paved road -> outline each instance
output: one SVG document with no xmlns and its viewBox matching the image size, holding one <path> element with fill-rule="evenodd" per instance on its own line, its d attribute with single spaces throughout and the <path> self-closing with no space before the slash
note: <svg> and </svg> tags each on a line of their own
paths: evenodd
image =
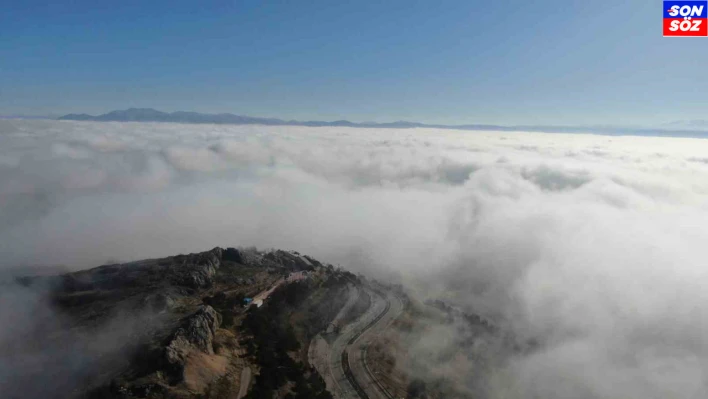
<svg viewBox="0 0 708 399">
<path fill-rule="evenodd" d="M 267 299 L 279 286 L 283 284 L 287 284 L 298 281 L 306 279 L 307 275 L 302 272 L 293 272 L 289 274 L 286 278 L 280 278 L 268 288 L 255 295 L 252 300 L 251 304 L 248 306 L 256 306 L 260 308 Z"/>
<path fill-rule="evenodd" d="M 341 328 L 340 334 L 330 344 L 320 334 L 311 342 L 309 356 L 311 364 L 315 366 L 325 380 L 328 389 L 336 399 L 379 398 L 387 398 L 386 394 L 381 389 L 367 369 L 363 352 L 373 339 L 391 323 L 400 313 L 403 307 L 401 301 L 391 294 L 386 294 L 377 292 L 368 287 L 362 287 L 372 299 L 369 309 L 355 321 Z"/>
<path fill-rule="evenodd" d="M 330 354 L 331 349 L 330 345 L 322 335 L 318 334 L 311 342 L 309 347 L 308 356 L 309 363 L 316 368 L 325 381 L 327 387 L 332 392 L 337 385 L 336 377 L 331 369 Z M 355 305 L 361 293 L 357 287 L 350 285 L 348 288 L 348 300 L 335 317 L 333 323 L 341 324 L 341 320 L 345 317 L 347 312 Z M 340 396 L 333 394 L 335 398 Z M 327 330 L 331 332 L 329 326 Z"/>
<path fill-rule="evenodd" d="M 353 375 L 356 381 L 365 392 L 369 399 L 384 399 L 393 397 L 383 386 L 378 383 L 376 377 L 372 373 L 366 362 L 366 352 L 368 348 L 381 333 L 388 328 L 393 321 L 400 315 L 403 310 L 403 304 L 401 300 L 389 291 L 385 293 L 380 293 L 384 298 L 387 303 L 387 310 L 376 323 L 364 332 L 347 348 L 349 364 Z"/>
</svg>

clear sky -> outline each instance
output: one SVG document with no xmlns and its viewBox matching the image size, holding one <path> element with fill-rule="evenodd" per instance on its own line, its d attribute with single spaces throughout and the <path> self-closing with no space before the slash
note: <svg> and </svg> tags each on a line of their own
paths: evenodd
<svg viewBox="0 0 708 399">
<path fill-rule="evenodd" d="M 85 0 L 53 2 L 26 0 L 5 0 L 0 8 L 0 114 L 57 115 L 72 112 L 98 113 L 131 107 L 150 107 L 166 111 L 189 110 L 302 119 L 373 121 L 409 120 L 433 123 L 566 124 L 654 125 L 684 119 L 708 119 L 708 38 L 662 38 L 662 1 L 631 0 L 557 1 L 413 1 L 314 1 L 119 1 Z"/>
</svg>

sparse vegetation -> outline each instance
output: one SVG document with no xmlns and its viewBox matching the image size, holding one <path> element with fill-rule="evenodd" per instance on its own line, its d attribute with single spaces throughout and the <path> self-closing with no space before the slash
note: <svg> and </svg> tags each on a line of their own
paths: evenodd
<svg viewBox="0 0 708 399">
<path fill-rule="evenodd" d="M 241 326 L 250 336 L 245 345 L 249 353 L 260 367 L 260 371 L 249 394 L 249 398 L 270 398 L 274 393 L 287 385 L 289 392 L 283 397 L 294 399 L 314 398 L 321 399 L 331 398 L 331 394 L 327 392 L 324 381 L 314 368 L 308 367 L 301 360 L 297 360 L 297 351 L 302 348 L 302 343 L 307 342 L 318 332 L 326 327 L 343 304 L 344 296 L 338 295 L 348 282 L 352 281 L 353 275 L 342 273 L 333 273 L 325 277 L 324 281 L 303 281 L 282 286 L 272 293 L 265 306 L 258 308 L 251 308 Z"/>
</svg>

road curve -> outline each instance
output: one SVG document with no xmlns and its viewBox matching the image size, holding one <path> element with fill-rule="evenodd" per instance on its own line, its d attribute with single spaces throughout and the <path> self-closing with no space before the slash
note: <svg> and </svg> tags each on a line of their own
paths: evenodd
<svg viewBox="0 0 708 399">
<path fill-rule="evenodd" d="M 390 292 L 379 292 L 378 294 L 384 297 L 387 304 L 386 310 L 380 316 L 371 326 L 360 334 L 347 348 L 349 365 L 355 381 L 366 394 L 365 398 L 372 399 L 377 399 L 394 398 L 378 380 L 367 364 L 367 358 L 366 354 L 369 347 L 380 334 L 387 329 L 394 320 L 400 315 L 403 310 L 403 303 L 399 297 Z"/>
<path fill-rule="evenodd" d="M 365 352 L 372 341 L 399 315 L 403 308 L 401 300 L 391 293 L 387 294 L 369 287 L 361 287 L 371 298 L 371 304 L 365 313 L 353 322 L 343 327 L 340 332 L 330 344 L 324 336 L 319 335 L 311 342 L 309 356 L 310 362 L 324 378 L 328 389 L 336 399 L 353 399 L 360 398 L 364 399 L 387 398 L 391 397 L 378 382 L 367 366 Z"/>
</svg>

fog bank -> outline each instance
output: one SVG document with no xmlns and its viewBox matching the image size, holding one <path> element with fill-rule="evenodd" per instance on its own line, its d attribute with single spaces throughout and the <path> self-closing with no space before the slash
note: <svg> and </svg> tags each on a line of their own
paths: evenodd
<svg viewBox="0 0 708 399">
<path fill-rule="evenodd" d="M 708 140 L 680 138 L 619 137 L 515 132 L 465 132 L 429 129 L 367 129 L 0 120 L 0 268 L 6 272 L 46 266 L 78 269 L 102 264 L 200 251 L 217 246 L 251 245 L 296 250 L 350 269 L 401 280 L 425 296 L 444 298 L 494 318 L 521 337 L 538 340 L 540 349 L 516 357 L 490 378 L 498 382 L 489 395 L 501 398 L 696 398 L 708 395 L 708 339 L 702 331 L 708 316 L 708 245 Z"/>
</svg>

